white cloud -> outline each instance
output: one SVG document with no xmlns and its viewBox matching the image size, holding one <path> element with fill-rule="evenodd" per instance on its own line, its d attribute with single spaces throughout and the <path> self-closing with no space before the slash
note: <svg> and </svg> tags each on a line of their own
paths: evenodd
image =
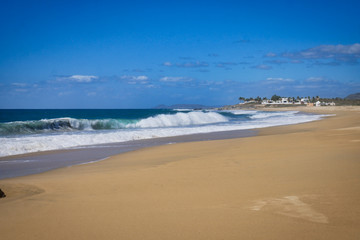
<svg viewBox="0 0 360 240">
<path fill-rule="evenodd" d="M 190 62 L 176 63 L 174 64 L 170 62 L 165 62 L 161 65 L 166 66 L 170 67 L 173 66 L 184 68 L 194 68 L 207 67 L 210 65 L 206 62 L 194 61 L 196 62 Z"/>
<path fill-rule="evenodd" d="M 64 96 L 72 94 L 72 92 L 70 91 L 66 91 L 64 92 L 60 92 L 59 91 L 58 96 Z"/>
<path fill-rule="evenodd" d="M 176 65 L 177 67 L 190 68 L 206 67 L 210 66 L 209 65 L 209 64 L 205 62 L 195 61 L 197 62 L 193 62 L 177 63 Z"/>
<path fill-rule="evenodd" d="M 287 63 L 287 61 L 277 59 L 273 60 L 265 61 L 265 63 L 272 64 L 280 65 L 286 63 Z"/>
<path fill-rule="evenodd" d="M 30 90 L 26 89 L 15 89 L 15 92 L 27 92 Z"/>
<path fill-rule="evenodd" d="M 170 62 L 164 62 L 163 65 L 166 66 L 172 66 L 172 63 Z"/>
<path fill-rule="evenodd" d="M 88 83 L 93 81 L 94 80 L 99 78 L 97 76 L 89 75 L 73 75 L 68 78 L 69 80 L 81 83 Z"/>
<path fill-rule="evenodd" d="M 122 80 L 128 81 L 127 82 L 127 84 L 133 85 L 144 84 L 142 85 L 149 84 L 149 77 L 144 75 L 136 76 L 128 75 L 124 75 L 119 78 Z"/>
<path fill-rule="evenodd" d="M 142 76 L 138 76 L 133 79 L 137 80 L 142 81 L 148 80 L 148 77 L 143 75 Z"/>
<path fill-rule="evenodd" d="M 311 82 L 316 82 L 323 81 L 324 78 L 322 77 L 308 77 L 310 78 L 306 79 L 306 81 Z"/>
<path fill-rule="evenodd" d="M 149 78 L 147 76 L 143 75 L 139 76 L 134 76 L 124 75 L 119 78 L 126 80 L 139 81 L 147 81 Z"/>
<path fill-rule="evenodd" d="M 239 64 L 236 62 L 220 62 L 216 64 L 216 67 L 223 68 L 228 68 L 232 66 L 236 66 Z M 243 64 L 245 64 L 244 61 Z"/>
<path fill-rule="evenodd" d="M 334 80 L 324 77 L 312 77 L 314 76 L 307 78 L 305 81 L 309 83 L 333 83 L 334 81 Z"/>
<path fill-rule="evenodd" d="M 18 87 L 25 87 L 28 85 L 25 83 L 12 83 L 13 86 Z"/>
<path fill-rule="evenodd" d="M 360 57 L 360 43 L 354 43 L 356 44 L 344 45 L 340 44 L 336 45 L 321 45 L 311 48 L 307 49 L 297 52 L 290 52 L 282 54 L 283 57 L 294 59 L 332 59 L 338 62 L 349 63 L 357 63 L 357 61 Z"/>
<path fill-rule="evenodd" d="M 360 44 L 358 43 L 354 43 L 356 44 L 348 45 L 340 45 L 342 44 L 336 45 L 323 45 L 310 49 L 311 50 L 317 51 L 330 54 L 360 54 Z"/>
<path fill-rule="evenodd" d="M 272 77 L 268 78 L 265 80 L 272 82 L 294 82 L 294 79 L 288 78 L 270 78 Z"/>
<path fill-rule="evenodd" d="M 263 64 L 261 64 L 259 65 L 253 66 L 252 68 L 264 70 L 268 70 L 272 69 L 272 66 L 267 65 Z"/>
<path fill-rule="evenodd" d="M 170 77 L 167 76 L 163 77 L 159 80 L 162 82 L 188 82 L 193 80 L 191 78 L 183 77 Z"/>
<path fill-rule="evenodd" d="M 272 52 L 270 52 L 266 54 L 265 57 L 275 57 L 278 55 Z"/>
<path fill-rule="evenodd" d="M 297 86 L 292 86 L 293 88 L 300 89 L 313 89 L 322 88 L 322 86 L 318 85 L 295 85 Z"/>
<path fill-rule="evenodd" d="M 92 75 L 72 75 L 70 76 L 58 76 L 56 77 L 56 81 L 61 82 L 71 82 L 84 83 L 88 83 L 92 82 L 100 77 Z"/>
</svg>

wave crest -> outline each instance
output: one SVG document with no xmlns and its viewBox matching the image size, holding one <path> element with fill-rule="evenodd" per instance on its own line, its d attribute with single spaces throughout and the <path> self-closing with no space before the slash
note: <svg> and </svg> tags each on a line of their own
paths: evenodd
<svg viewBox="0 0 360 240">
<path fill-rule="evenodd" d="M 45 119 L 34 121 L 20 121 L 5 123 L 0 123 L 0 135 L 25 134 L 30 134 L 47 132 L 56 131 L 54 132 L 65 131 L 88 130 L 113 129 L 117 129 L 124 128 L 129 121 L 121 121 L 114 119 L 91 120 L 85 119 L 63 118 L 58 118 L 54 119 Z"/>
<path fill-rule="evenodd" d="M 198 125 L 211 124 L 221 122 L 226 122 L 229 120 L 220 114 L 213 112 L 190 112 L 186 113 L 181 112 L 174 114 L 161 114 L 143 119 L 138 120 L 132 119 L 131 120 L 125 119 L 85 119 L 65 118 L 45 119 L 33 121 L 20 121 L 5 123 L 0 123 L 0 135 L 32 134 L 54 132 L 63 132 L 89 130 L 110 130 L 115 129 L 138 128 L 176 127 Z"/>
<path fill-rule="evenodd" d="M 172 115 L 166 114 L 161 114 L 156 116 L 143 119 L 138 122 L 133 124 L 129 124 L 128 127 L 143 128 L 169 127 L 179 127 L 195 125 L 214 124 L 214 123 L 227 122 L 228 119 L 220 114 L 213 112 L 196 112 L 182 113 L 180 112 Z"/>
</svg>

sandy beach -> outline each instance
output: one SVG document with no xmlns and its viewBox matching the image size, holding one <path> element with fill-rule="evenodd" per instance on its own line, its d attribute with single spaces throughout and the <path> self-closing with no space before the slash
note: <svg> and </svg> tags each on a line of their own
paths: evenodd
<svg viewBox="0 0 360 240">
<path fill-rule="evenodd" d="M 0 236 L 2 240 L 13 239 L 221 239 L 360 239 L 360 107 L 295 108 L 295 110 L 335 114 L 323 120 L 301 124 L 260 129 L 258 136 L 245 138 L 174 144 L 143 149 L 114 156 L 101 162 L 64 168 L 29 176 L 0 180 L 0 187 L 8 197 L 0 199 Z M 281 110 L 294 110 L 289 108 Z"/>
</svg>

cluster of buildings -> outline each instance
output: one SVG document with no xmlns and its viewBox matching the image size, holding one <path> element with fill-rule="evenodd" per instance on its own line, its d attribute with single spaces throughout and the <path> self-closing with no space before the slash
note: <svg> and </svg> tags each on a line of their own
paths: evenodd
<svg viewBox="0 0 360 240">
<path fill-rule="evenodd" d="M 295 100 L 296 99 L 283 97 L 276 101 L 270 100 L 262 100 L 261 104 L 265 105 L 274 104 L 293 104 L 313 106 L 335 106 L 335 103 L 333 102 L 323 102 L 317 101 L 314 103 L 311 102 L 309 98 L 303 98 Z"/>
<path fill-rule="evenodd" d="M 285 98 L 283 97 L 276 101 L 270 100 L 264 100 L 260 103 L 263 104 L 294 104 L 307 104 L 311 101 L 307 98 L 303 98 L 294 101 L 293 98 Z"/>
<path fill-rule="evenodd" d="M 322 102 L 318 101 L 314 104 L 317 104 L 314 106 L 335 106 L 336 105 L 335 102 Z"/>
</svg>

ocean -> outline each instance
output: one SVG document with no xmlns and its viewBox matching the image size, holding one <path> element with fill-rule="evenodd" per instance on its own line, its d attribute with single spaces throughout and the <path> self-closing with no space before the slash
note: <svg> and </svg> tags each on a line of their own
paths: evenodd
<svg viewBox="0 0 360 240">
<path fill-rule="evenodd" d="M 293 111 L 282 112 L 276 111 L 238 110 L 226 111 L 179 109 L 170 110 L 166 109 L 93 109 L 9 110 L 1 109 L 0 114 L 0 179 L 37 173 L 57 168 L 87 163 L 101 160 L 113 155 L 146 147 L 190 141 L 196 141 L 243 137 L 256 135 L 255 129 L 274 126 L 302 123 L 321 119 L 324 115 L 317 115 Z"/>
<path fill-rule="evenodd" d="M 203 133 L 261 128 L 265 127 L 301 123 L 320 119 L 322 115 L 311 115 L 295 111 L 285 112 L 270 112 L 246 110 L 220 111 L 180 109 L 176 110 L 158 109 L 77 109 L 25 110 L 9 110 L 1 109 L 0 114 L 0 157 L 35 152 L 82 147 L 92 145 L 132 141 L 133 140 L 147 139 Z"/>
</svg>

